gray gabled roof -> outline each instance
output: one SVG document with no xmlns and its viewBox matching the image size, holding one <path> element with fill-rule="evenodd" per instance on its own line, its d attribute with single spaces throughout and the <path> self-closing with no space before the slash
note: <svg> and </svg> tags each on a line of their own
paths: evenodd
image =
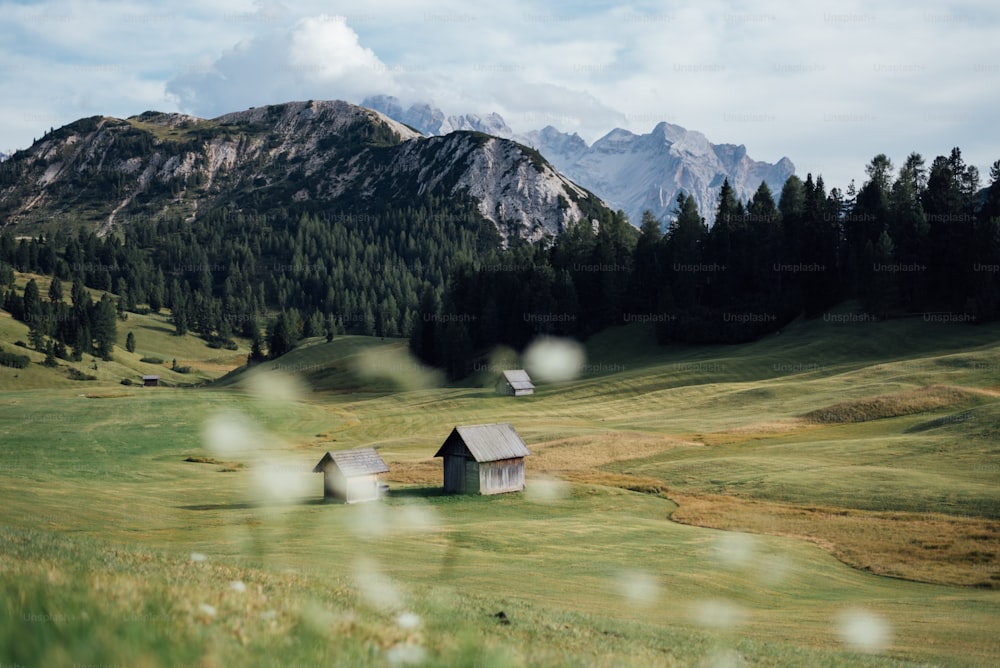
<svg viewBox="0 0 1000 668">
<path fill-rule="evenodd" d="M 345 478 L 389 472 L 389 468 L 373 448 L 368 447 L 350 450 L 327 452 L 313 470 L 313 472 L 324 472 L 327 463 L 333 461 Z"/>
<path fill-rule="evenodd" d="M 526 445 L 510 423 L 498 423 L 494 424 L 463 426 L 457 426 L 435 456 L 444 456 L 448 442 L 456 432 L 477 462 L 488 462 L 509 459 L 521 458 L 531 454 Z"/>
<path fill-rule="evenodd" d="M 534 389 L 534 386 L 527 372 L 523 370 L 507 370 L 503 372 L 504 378 L 509 385 L 516 390 L 521 389 Z"/>
</svg>

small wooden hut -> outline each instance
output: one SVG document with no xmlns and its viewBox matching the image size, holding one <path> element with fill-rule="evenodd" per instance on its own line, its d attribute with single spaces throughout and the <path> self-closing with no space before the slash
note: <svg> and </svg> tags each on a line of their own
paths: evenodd
<svg viewBox="0 0 1000 668">
<path fill-rule="evenodd" d="M 443 459 L 443 484 L 445 493 L 489 495 L 523 490 L 525 483 L 524 458 L 531 454 L 524 442 L 510 423 L 456 426 L 435 455 Z"/>
<path fill-rule="evenodd" d="M 535 388 L 527 372 L 523 370 L 505 370 L 498 380 L 495 388 L 497 393 L 510 396 L 519 396 L 532 395 Z"/>
<path fill-rule="evenodd" d="M 380 486 L 377 474 L 388 472 L 389 468 L 373 447 L 342 451 L 327 452 L 312 471 L 324 473 L 324 499 L 352 503 L 376 500 L 380 497 Z"/>
<path fill-rule="evenodd" d="M 142 378 L 144 387 L 157 387 L 159 382 L 159 376 L 155 375 L 143 375 Z"/>
</svg>

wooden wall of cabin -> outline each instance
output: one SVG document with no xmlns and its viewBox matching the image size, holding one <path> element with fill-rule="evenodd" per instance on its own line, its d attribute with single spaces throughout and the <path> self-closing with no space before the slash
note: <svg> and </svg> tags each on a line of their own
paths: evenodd
<svg viewBox="0 0 1000 668">
<path fill-rule="evenodd" d="M 481 494 L 494 494 L 524 490 L 524 459 L 510 459 L 491 462 L 484 462 L 479 465 L 479 489 Z"/>
</svg>

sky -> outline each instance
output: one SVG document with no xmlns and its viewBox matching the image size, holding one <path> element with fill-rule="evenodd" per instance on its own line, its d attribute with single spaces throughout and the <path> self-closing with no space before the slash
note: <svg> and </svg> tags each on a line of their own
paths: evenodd
<svg viewBox="0 0 1000 668">
<path fill-rule="evenodd" d="M 990 165 L 1000 157 L 1000 3 L 989 0 L 947 3 L 843 0 L 795 3 L 785 0 L 614 3 L 592 0 L 565 3 L 519 0 L 489 3 L 476 1 L 330 0 L 176 0 L 167 4 L 126 0 L 0 0 L 0 151 L 24 148 L 47 130 L 93 114 L 125 118 L 147 110 L 178 111 L 208 118 L 250 107 L 293 100 L 342 99 L 357 103 L 369 94 L 392 94 L 406 103 L 431 102 L 449 114 L 498 112 L 517 133 L 552 125 L 591 142 L 617 127 L 644 134 L 662 120 L 704 133 L 713 143 L 744 144 L 751 158 L 772 162 L 789 156 L 800 175 L 822 175 L 828 188 L 864 183 L 864 165 L 883 152 L 899 167 L 911 152 L 921 153 L 928 162 L 958 146 L 986 183 Z"/>
</svg>

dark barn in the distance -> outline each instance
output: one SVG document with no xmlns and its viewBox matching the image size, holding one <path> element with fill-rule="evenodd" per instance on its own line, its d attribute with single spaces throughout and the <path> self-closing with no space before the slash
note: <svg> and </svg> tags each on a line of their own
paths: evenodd
<svg viewBox="0 0 1000 668">
<path fill-rule="evenodd" d="M 159 383 L 159 376 L 155 375 L 143 375 L 142 378 L 144 387 L 157 387 Z"/>
<path fill-rule="evenodd" d="M 525 485 L 524 458 L 531 454 L 524 442 L 510 423 L 456 426 L 435 455 L 443 458 L 444 493 L 489 495 L 523 490 Z"/>
<path fill-rule="evenodd" d="M 324 473 L 324 499 L 353 503 L 378 499 L 380 495 L 380 487 L 377 474 L 388 472 L 389 468 L 372 447 L 351 450 L 327 452 L 312 471 Z"/>
</svg>

